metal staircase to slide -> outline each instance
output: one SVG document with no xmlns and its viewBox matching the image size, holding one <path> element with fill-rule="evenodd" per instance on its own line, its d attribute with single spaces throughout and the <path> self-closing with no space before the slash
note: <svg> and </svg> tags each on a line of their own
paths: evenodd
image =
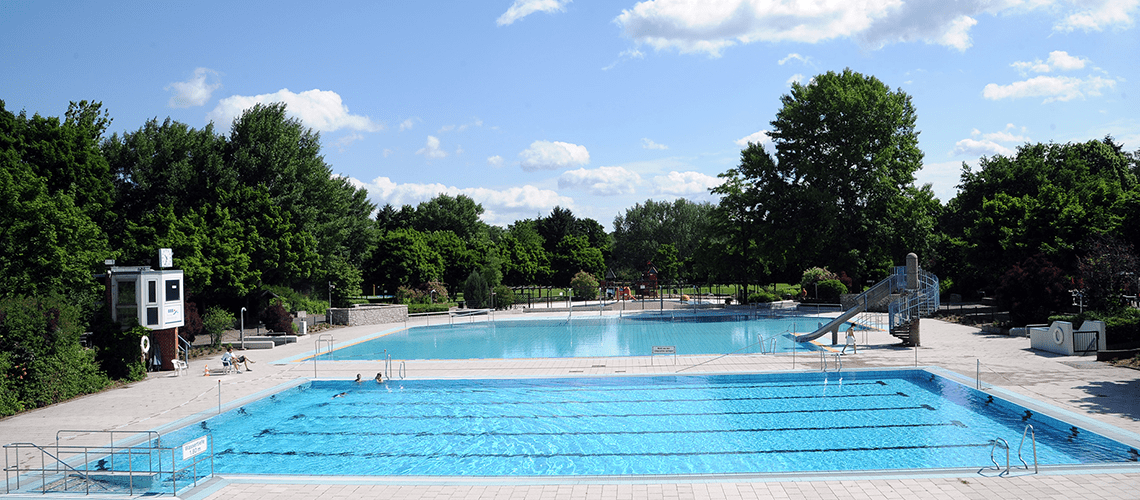
<svg viewBox="0 0 1140 500">
<path fill-rule="evenodd" d="M 920 317 L 929 315 L 938 310 L 940 303 L 938 278 L 932 274 L 921 269 L 917 270 L 917 288 L 907 288 L 906 266 L 897 266 L 891 275 L 855 297 L 855 305 L 836 318 L 821 326 L 813 332 L 795 337 L 797 342 L 805 342 L 814 340 L 830 332 L 837 332 L 841 325 L 863 312 L 873 310 L 882 310 L 885 302 L 889 320 L 889 330 L 892 335 L 901 339 L 905 344 L 910 345 Z"/>
</svg>

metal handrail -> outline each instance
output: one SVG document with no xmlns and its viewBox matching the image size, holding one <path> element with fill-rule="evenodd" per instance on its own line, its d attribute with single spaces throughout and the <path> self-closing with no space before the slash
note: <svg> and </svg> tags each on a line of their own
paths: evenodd
<svg viewBox="0 0 1140 500">
<path fill-rule="evenodd" d="M 313 358 L 314 368 L 314 378 L 317 378 L 317 361 L 321 353 L 320 348 L 322 344 L 327 344 L 330 357 L 333 351 L 333 347 L 335 340 L 332 334 L 319 334 L 315 340 L 314 354 Z"/>
<path fill-rule="evenodd" d="M 8 475 L 11 472 L 16 472 L 16 487 L 18 491 L 21 488 L 20 479 L 21 478 L 18 460 L 14 468 L 8 465 L 8 456 L 7 449 L 12 448 L 16 449 L 18 454 L 20 447 L 31 447 L 41 452 L 41 467 L 38 471 L 43 472 L 41 489 L 46 492 L 47 486 L 47 476 L 46 472 L 58 472 L 58 465 L 62 464 L 65 467 L 81 477 L 84 481 L 86 494 L 90 493 L 90 482 L 87 474 L 72 466 L 43 447 L 29 442 L 16 442 L 4 445 L 5 451 L 6 493 L 11 493 L 11 481 Z M 43 462 L 43 455 L 46 455 L 54 459 L 57 466 L 55 470 L 49 470 Z M 32 472 L 36 470 L 29 467 L 23 470 L 27 472 Z M 105 490 L 109 490 L 106 486 L 98 485 Z M 65 483 L 64 488 L 67 489 L 65 475 Z M 60 445 L 56 445 L 57 452 Z M 84 463 L 88 463 L 86 459 Z"/>
<path fill-rule="evenodd" d="M 1030 437 L 1032 446 L 1034 465 L 1034 474 L 1038 473 L 1038 464 L 1036 448 L 1035 433 L 1033 426 L 1028 423 L 1023 432 L 1020 445 L 1019 443 L 1018 458 L 1028 470 L 1028 465 L 1022 457 L 1022 452 L 1021 452 L 1027 433 Z"/>
<path fill-rule="evenodd" d="M 1006 466 L 1005 471 L 1000 474 L 999 475 L 1009 474 L 1010 468 L 1010 455 L 1008 442 L 1007 442 L 1002 438 L 996 438 L 992 441 L 991 452 L 991 461 L 994 465 L 996 469 L 1001 470 L 1000 466 L 994 457 L 994 451 L 999 444 L 1006 450 Z"/>
</svg>

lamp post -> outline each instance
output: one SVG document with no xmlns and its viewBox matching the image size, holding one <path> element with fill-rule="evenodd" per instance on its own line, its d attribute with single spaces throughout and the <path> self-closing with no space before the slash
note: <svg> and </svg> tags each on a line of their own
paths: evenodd
<svg viewBox="0 0 1140 500">
<path fill-rule="evenodd" d="M 239 338 L 241 345 L 241 349 L 244 350 L 244 317 L 247 310 L 248 309 L 242 306 L 240 316 L 241 314 L 240 323 Z"/>
</svg>

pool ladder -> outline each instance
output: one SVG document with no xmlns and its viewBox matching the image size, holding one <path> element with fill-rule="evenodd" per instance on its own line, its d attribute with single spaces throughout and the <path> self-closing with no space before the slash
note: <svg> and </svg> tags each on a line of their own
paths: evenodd
<svg viewBox="0 0 1140 500">
<path fill-rule="evenodd" d="M 1034 474 L 1038 474 L 1038 463 L 1036 449 L 1035 433 L 1033 426 L 1030 424 L 1025 427 L 1018 450 L 1018 458 L 1021 462 L 1027 471 L 1029 466 L 1022 456 L 1022 450 L 1027 434 L 1030 438 L 1032 447 L 1034 464 Z M 991 461 L 994 465 L 996 469 L 1001 470 L 1000 466 L 994 457 L 994 451 L 1000 446 L 1006 450 L 1006 465 L 1005 470 L 998 476 L 1009 474 L 1011 469 L 1010 460 L 1010 445 L 1002 438 L 997 438 L 992 441 L 991 452 Z"/>
<path fill-rule="evenodd" d="M 834 364 L 836 372 L 842 371 L 842 357 L 841 353 L 837 353 L 835 352 L 829 353 L 823 350 L 820 350 L 821 364 L 821 371 L 826 372 L 828 371 L 827 354 L 831 354 L 835 358 Z"/>
<path fill-rule="evenodd" d="M 387 354 L 385 361 L 385 378 L 390 379 L 392 378 L 392 361 L 391 354 Z M 406 369 L 405 362 L 401 360 L 399 366 L 397 373 L 400 379 L 406 378 Z"/>
</svg>

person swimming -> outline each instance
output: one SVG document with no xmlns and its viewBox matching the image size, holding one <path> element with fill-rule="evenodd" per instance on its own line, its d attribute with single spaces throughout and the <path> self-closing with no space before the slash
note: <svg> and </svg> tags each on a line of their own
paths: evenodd
<svg viewBox="0 0 1140 500">
<path fill-rule="evenodd" d="M 358 384 L 362 382 L 362 379 L 361 374 L 358 373 L 356 376 L 355 381 Z"/>
<path fill-rule="evenodd" d="M 381 372 L 378 372 L 375 377 L 375 381 L 378 383 L 383 383 L 383 379 L 382 374 Z"/>
<path fill-rule="evenodd" d="M 343 397 L 347 395 L 347 392 L 342 392 L 331 397 L 334 398 L 339 398 Z"/>
</svg>

